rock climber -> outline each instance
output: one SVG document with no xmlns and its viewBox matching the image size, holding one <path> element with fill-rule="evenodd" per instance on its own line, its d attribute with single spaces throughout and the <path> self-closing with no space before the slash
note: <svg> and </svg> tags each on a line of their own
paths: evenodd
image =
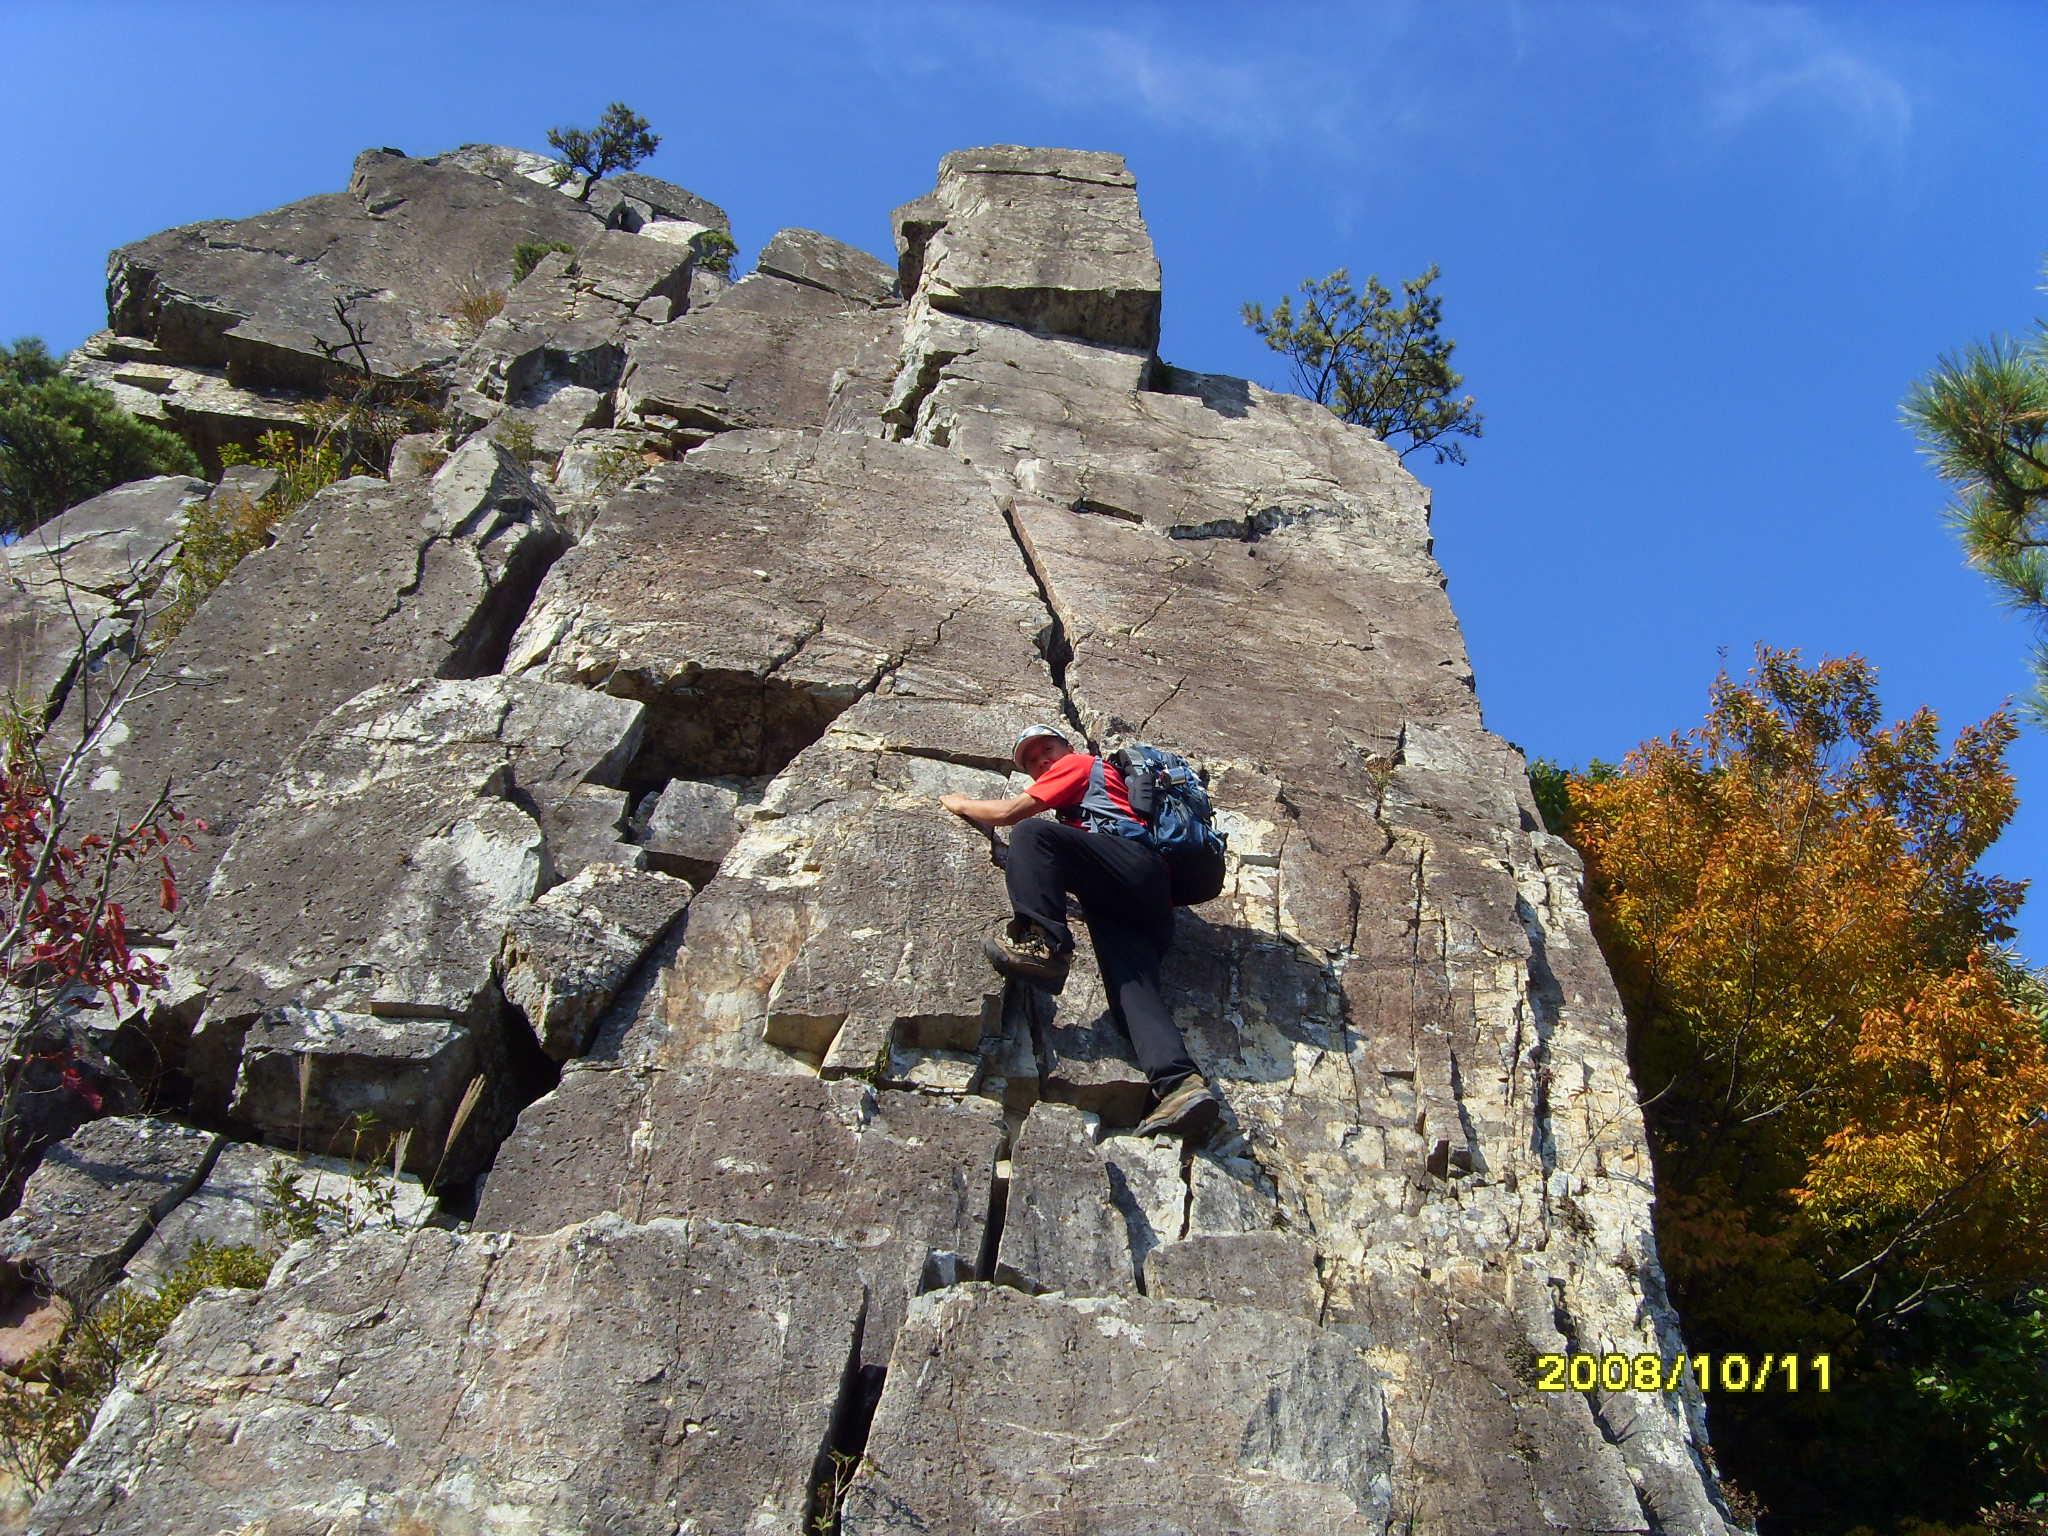
<svg viewBox="0 0 2048 1536">
<path fill-rule="evenodd" d="M 1144 825 L 1132 812 L 1122 775 L 1112 761 L 1075 750 L 1061 731 L 1033 724 L 1016 739 L 1011 761 L 1033 781 L 1023 793 L 1009 800 L 983 800 L 952 792 L 940 797 L 943 808 L 989 831 L 1014 826 L 1004 865 L 1013 916 L 984 942 L 984 950 L 999 973 L 1059 987 L 1067 976 L 1074 940 L 1067 923 L 1067 892 L 1080 898 L 1113 1016 L 1125 1030 L 1156 1095 L 1155 1107 L 1136 1129 L 1138 1135 L 1175 1132 L 1205 1138 L 1219 1123 L 1221 1103 L 1190 1057 L 1161 993 L 1160 967 L 1173 935 L 1173 914 L 1167 865 L 1161 855 L 1131 833 Z M 1034 820 L 1050 808 L 1057 820 Z"/>
</svg>

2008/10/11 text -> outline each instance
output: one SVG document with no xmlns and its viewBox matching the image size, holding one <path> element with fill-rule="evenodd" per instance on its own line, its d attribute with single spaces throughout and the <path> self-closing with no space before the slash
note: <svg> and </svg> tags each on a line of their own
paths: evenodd
<svg viewBox="0 0 2048 1536">
<path fill-rule="evenodd" d="M 1700 1354 L 1669 1359 L 1649 1354 L 1636 1355 L 1575 1353 L 1570 1355 L 1546 1354 L 1537 1357 L 1539 1391 L 1675 1391 L 1689 1371 L 1702 1392 L 1831 1391 L 1831 1356 L 1821 1353 L 1804 1359 L 1792 1354 L 1752 1356 L 1744 1353 Z"/>
</svg>

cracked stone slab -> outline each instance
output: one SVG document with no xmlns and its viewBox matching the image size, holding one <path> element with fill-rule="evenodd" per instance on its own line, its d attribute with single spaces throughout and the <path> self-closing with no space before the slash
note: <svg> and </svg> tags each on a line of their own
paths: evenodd
<svg viewBox="0 0 2048 1536">
<path fill-rule="evenodd" d="M 1012 1169 L 995 1279 L 1033 1294 L 1058 1291 L 1073 1296 L 1131 1295 L 1137 1291 L 1130 1232 L 1114 1197 L 1109 1169 L 1094 1137 L 1099 1121 L 1068 1105 L 1040 1102 L 1028 1113 L 1011 1154 Z"/>
<path fill-rule="evenodd" d="M 388 1228 L 406 1230 L 427 1225 L 437 1207 L 415 1176 L 390 1174 L 387 1164 L 365 1171 L 341 1158 L 297 1155 L 246 1142 L 225 1145 L 198 1187 L 159 1222 L 145 1243 L 124 1266 L 122 1288 L 155 1293 L 200 1243 L 274 1250 L 279 1240 L 263 1221 L 275 1209 L 267 1186 L 275 1169 L 296 1180 L 299 1193 L 318 1207 L 313 1219 L 319 1232 L 336 1236 Z"/>
<path fill-rule="evenodd" d="M 601 217 L 567 196 L 516 177 L 501 179 L 374 149 L 357 157 L 347 192 L 319 195 L 249 219 L 208 221 L 170 230 L 115 251 L 109 263 L 109 313 L 115 330 L 155 342 L 175 363 L 232 366 L 239 377 L 273 387 L 322 390 L 340 371 L 318 343 L 346 343 L 333 311 L 334 300 L 352 296 L 372 368 L 385 377 L 447 366 L 462 346 L 454 311 L 461 283 L 474 274 L 503 272 L 518 242 L 560 240 L 579 245 L 603 229 Z"/>
<path fill-rule="evenodd" d="M 896 272 L 870 254 L 811 229 L 789 228 L 778 231 L 756 259 L 756 270 L 876 307 L 896 299 Z"/>
<path fill-rule="evenodd" d="M 504 937 L 501 963 L 506 999 L 525 1013 L 543 1050 L 557 1062 L 583 1053 L 603 1011 L 659 936 L 681 916 L 693 892 L 689 883 L 662 874 L 597 863 L 545 893 L 513 917 Z"/>
<path fill-rule="evenodd" d="M 862 1358 L 879 1365 L 931 1251 L 963 1255 L 970 1267 L 982 1250 L 995 1162 L 1003 1137 L 1001 1111 L 985 1100 L 874 1090 L 859 1082 L 742 1072 L 691 1079 L 665 1071 L 643 1079 L 616 1069 L 571 1071 L 558 1089 L 529 1107 L 489 1173 L 474 1221 L 480 1230 L 545 1231 L 609 1209 L 635 1220 L 686 1214 L 841 1240 L 852 1245 L 872 1299 Z"/>
<path fill-rule="evenodd" d="M 7 684 L 26 703 L 54 712 L 62 703 L 81 663 L 91 666 L 113 649 L 132 649 L 144 600 L 157 589 L 177 552 L 188 512 L 208 494 L 207 482 L 184 476 L 162 476 L 121 485 L 75 506 L 31 530 L 0 553 L 6 581 L 0 587 L 0 650 L 13 657 Z"/>
<path fill-rule="evenodd" d="M 898 214 L 899 248 L 916 280 L 916 296 L 934 308 L 1102 343 L 1151 350 L 1158 344 L 1160 271 L 1136 196 L 1136 184 L 1121 156 L 1102 152 L 994 146 L 950 153 L 940 161 L 936 193 Z"/>
<path fill-rule="evenodd" d="M 1072 1511 L 1085 1511 L 1086 1529 L 1198 1536 L 1225 1531 L 1302 1533 L 1306 1536 L 1380 1536 L 1391 1512 L 1390 1464 L 1379 1376 L 1348 1337 L 1280 1313 L 1178 1300 L 1033 1298 L 1008 1288 L 971 1285 L 921 1295 L 910 1307 L 866 1447 L 867 1458 L 842 1507 L 842 1529 L 850 1536 L 913 1528 L 964 1536 L 1071 1528 Z"/>
<path fill-rule="evenodd" d="M 487 989 L 506 925 L 549 881 L 552 864 L 541 824 L 522 806 L 621 772 L 639 737 L 641 710 L 627 701 L 522 676 L 381 684 L 344 703 L 312 730 L 268 800 L 239 829 L 177 960 L 181 971 L 208 989 L 215 1017 L 285 1002 L 392 1016 L 467 1018 Z"/>
<path fill-rule="evenodd" d="M 273 547 L 245 559 L 212 594 L 155 664 L 149 697 L 134 699 L 95 758 L 79 812 L 92 820 L 138 813 L 168 780 L 182 806 L 212 829 L 177 864 L 186 891 L 200 892 L 241 821 L 271 798 L 286 760 L 327 713 L 370 686 L 398 678 L 459 677 L 490 672 L 544 569 L 567 544 L 567 535 L 525 469 L 487 443 L 459 449 L 431 480 L 399 484 L 353 479 L 328 487 L 284 523 Z"/>
<path fill-rule="evenodd" d="M 380 685 L 349 701 L 314 729 L 270 798 L 238 831 L 175 959 L 178 976 L 207 998 L 184 1063 L 198 1103 L 233 1111 L 266 1140 L 321 1149 L 356 1110 L 376 1114 L 381 1132 L 414 1131 L 410 1167 L 433 1170 L 457 1101 L 476 1075 L 487 1082 L 471 1128 L 448 1157 L 450 1178 L 474 1168 L 516 1111 L 521 1044 L 506 1021 L 495 972 L 507 928 L 553 877 L 547 834 L 525 807 L 555 800 L 571 786 L 617 773 L 630 756 L 641 725 L 638 705 L 529 678 L 496 677 Z M 316 1062 L 317 1100 L 302 1111 L 297 1073 Z"/>
<path fill-rule="evenodd" d="M 1046 621 L 988 482 L 939 450 L 860 438 L 750 431 L 728 434 L 672 465 L 659 465 L 612 498 L 585 540 L 551 572 L 513 646 L 506 668 L 598 688 L 650 703 L 650 761 L 670 778 L 775 772 L 862 694 L 884 690 L 980 706 L 1016 698 L 1042 709 L 1051 690 L 1033 640 Z"/>
<path fill-rule="evenodd" d="M 675 1536 L 675 1532 L 799 1531 L 861 1321 L 862 1293 L 843 1244 L 693 1219 L 633 1224 L 609 1214 L 547 1235 L 384 1233 L 298 1248 L 264 1291 L 213 1291 L 186 1309 L 153 1359 L 107 1401 L 90 1438 L 37 1509 L 31 1528 L 44 1536 L 94 1536 L 239 1529 L 608 1531 L 618 1536 Z"/>
<path fill-rule="evenodd" d="M 619 425 L 662 434 L 678 448 L 688 448 L 714 434 L 745 428 L 819 427 L 826 421 L 836 375 L 901 326 L 900 312 L 876 310 L 870 303 L 809 282 L 757 272 L 666 324 L 641 333 L 633 340 L 618 392 Z"/>
<path fill-rule="evenodd" d="M 38 1287 L 88 1301 L 115 1279 L 162 1218 L 197 1187 L 218 1155 L 219 1137 L 162 1119 L 111 1117 L 87 1124 L 48 1151 L 25 1185 L 19 1207 L 0 1224 L 0 1260 Z"/>
</svg>

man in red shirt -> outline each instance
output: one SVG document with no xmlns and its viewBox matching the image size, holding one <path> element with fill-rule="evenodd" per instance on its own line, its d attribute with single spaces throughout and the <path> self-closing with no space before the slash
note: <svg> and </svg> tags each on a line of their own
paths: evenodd
<svg viewBox="0 0 2048 1536">
<path fill-rule="evenodd" d="M 1066 976 L 1074 941 L 1067 923 L 1067 891 L 1083 903 L 1113 1017 L 1125 1030 L 1159 1100 L 1136 1131 L 1208 1134 L 1219 1120 L 1221 1104 L 1192 1061 L 1162 996 L 1159 970 L 1173 932 L 1170 879 L 1164 859 L 1141 839 L 1145 825 L 1133 813 L 1120 772 L 1106 759 L 1075 751 L 1062 733 L 1047 726 L 1031 726 L 1017 739 L 1012 762 L 1033 780 L 1027 791 L 1007 801 L 979 800 L 955 793 L 941 797 L 943 808 L 987 829 L 1014 826 L 1004 868 L 1014 915 L 1003 932 L 986 940 L 983 947 L 1000 973 L 1049 983 L 1056 989 Z M 1050 808 L 1057 820 L 1033 820 Z"/>
</svg>

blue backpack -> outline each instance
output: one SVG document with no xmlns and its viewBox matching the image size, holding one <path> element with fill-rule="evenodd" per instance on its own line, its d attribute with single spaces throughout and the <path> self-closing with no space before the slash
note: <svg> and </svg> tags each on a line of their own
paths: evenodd
<svg viewBox="0 0 2048 1536">
<path fill-rule="evenodd" d="M 1226 836 L 1215 827 L 1214 811 L 1200 775 L 1182 756 L 1143 743 L 1124 747 L 1110 756 L 1123 778 L 1131 808 L 1146 823 L 1142 841 L 1162 854 L 1172 876 L 1172 899 L 1174 906 L 1189 906 L 1212 900 L 1224 885 Z"/>
</svg>

